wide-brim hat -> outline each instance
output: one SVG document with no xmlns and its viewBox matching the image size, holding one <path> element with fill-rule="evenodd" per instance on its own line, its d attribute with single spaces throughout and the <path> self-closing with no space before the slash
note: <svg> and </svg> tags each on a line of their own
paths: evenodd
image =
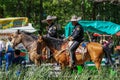
<svg viewBox="0 0 120 80">
<path fill-rule="evenodd" d="M 42 22 L 44 23 L 47 22 L 47 20 L 54 20 L 58 17 L 49 15 L 46 17 L 47 18 L 41 21 Z"/>
<path fill-rule="evenodd" d="M 78 21 L 82 19 L 82 17 L 78 17 L 77 20 Z"/>
<path fill-rule="evenodd" d="M 77 17 L 78 16 L 74 15 L 72 16 L 70 21 L 78 21 Z"/>
<path fill-rule="evenodd" d="M 75 15 L 73 15 L 70 20 L 66 20 L 69 21 L 78 21 L 82 19 L 82 17 L 78 17 Z"/>
</svg>

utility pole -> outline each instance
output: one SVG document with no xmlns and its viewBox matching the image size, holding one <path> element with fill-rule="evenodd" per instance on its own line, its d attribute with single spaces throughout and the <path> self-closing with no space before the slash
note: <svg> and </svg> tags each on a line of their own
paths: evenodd
<svg viewBox="0 0 120 80">
<path fill-rule="evenodd" d="M 43 0 L 40 0 L 40 21 L 39 19 L 40 23 L 40 31 L 42 28 L 41 29 L 42 26 L 42 22 L 41 21 L 43 17 L 42 18 L 43 14 Z"/>
</svg>

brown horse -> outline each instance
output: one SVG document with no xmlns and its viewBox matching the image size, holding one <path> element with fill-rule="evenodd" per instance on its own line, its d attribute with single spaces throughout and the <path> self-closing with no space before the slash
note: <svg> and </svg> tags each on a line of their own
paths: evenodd
<svg viewBox="0 0 120 80">
<path fill-rule="evenodd" d="M 39 66 L 41 62 L 41 59 L 44 57 L 40 54 L 45 52 L 43 51 L 47 51 L 43 48 L 45 48 L 44 43 L 40 43 L 42 44 L 38 43 L 42 41 L 39 40 L 39 42 L 37 37 L 38 36 L 36 36 L 32 34 L 27 32 L 17 30 L 19 31 L 15 33 L 14 32 L 11 36 L 12 40 L 11 42 L 13 43 L 13 47 L 17 46 L 19 43 L 22 43 L 28 51 L 29 57 L 29 59 L 35 63 L 35 64 Z"/>
<path fill-rule="evenodd" d="M 69 66 L 69 52 L 68 41 L 64 42 L 61 40 L 55 39 L 57 38 L 45 37 L 41 37 L 43 38 L 39 38 L 43 40 L 41 41 L 46 43 L 46 44 L 50 49 L 53 54 L 54 57 L 56 61 L 60 64 L 62 69 L 64 69 L 68 64 Z M 84 59 L 81 53 L 79 52 L 75 52 L 76 59 L 75 63 L 76 61 L 76 65 L 78 65 L 82 64 L 87 61 L 92 60 L 95 64 L 97 69 L 99 70 L 101 65 L 102 58 L 104 53 L 102 45 L 98 43 L 94 42 L 91 42 L 87 44 L 86 49 L 87 47 L 87 51 L 84 55 Z M 81 44 L 80 46 L 77 48 L 80 48 Z"/>
</svg>

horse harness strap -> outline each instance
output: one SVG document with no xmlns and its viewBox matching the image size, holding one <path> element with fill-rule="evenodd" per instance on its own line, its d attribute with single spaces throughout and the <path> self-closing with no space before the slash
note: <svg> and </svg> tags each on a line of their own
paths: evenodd
<svg viewBox="0 0 120 80">
<path fill-rule="evenodd" d="M 58 52 L 55 56 L 56 57 L 60 55 L 63 51 L 68 50 L 67 48 L 65 49 L 63 49 Z"/>
<path fill-rule="evenodd" d="M 27 45 L 26 48 L 28 48 L 28 49 L 32 47 L 33 45 Z M 33 43 L 34 45 L 35 41 L 33 41 Z M 32 51 L 36 49 L 35 48 L 33 49 L 32 50 Z M 32 43 L 32 42 L 31 41 L 31 43 Z"/>
</svg>

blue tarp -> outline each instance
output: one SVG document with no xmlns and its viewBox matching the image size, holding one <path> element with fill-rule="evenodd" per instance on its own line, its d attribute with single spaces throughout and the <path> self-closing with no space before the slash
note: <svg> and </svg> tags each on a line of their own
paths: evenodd
<svg viewBox="0 0 120 80">
<path fill-rule="evenodd" d="M 84 31 L 87 31 L 101 34 L 106 34 L 111 35 L 116 34 L 119 30 L 120 32 L 120 25 L 114 23 L 109 21 L 84 21 L 81 20 L 77 22 L 80 23 L 84 29 Z M 70 21 L 65 27 L 65 37 L 67 38 L 71 33 L 74 27 Z"/>
</svg>

